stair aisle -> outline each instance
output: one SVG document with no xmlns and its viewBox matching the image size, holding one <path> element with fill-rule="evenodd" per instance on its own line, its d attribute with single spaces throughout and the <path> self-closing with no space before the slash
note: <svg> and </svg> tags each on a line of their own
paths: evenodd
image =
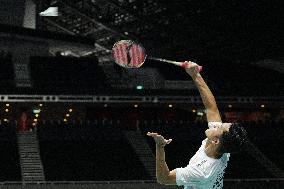
<svg viewBox="0 0 284 189">
<path fill-rule="evenodd" d="M 132 146 L 135 150 L 140 160 L 148 172 L 152 179 L 155 179 L 156 177 L 156 176 L 155 158 L 151 150 L 144 137 L 141 135 L 140 131 L 124 131 L 124 135 L 125 135 Z"/>
<path fill-rule="evenodd" d="M 20 157 L 21 171 L 22 175 L 22 179 L 24 182 L 35 181 L 44 181 L 45 179 L 42 162 L 41 161 L 39 147 L 37 136 L 36 132 L 20 132 L 22 133 L 17 133 L 17 139 Z"/>
</svg>

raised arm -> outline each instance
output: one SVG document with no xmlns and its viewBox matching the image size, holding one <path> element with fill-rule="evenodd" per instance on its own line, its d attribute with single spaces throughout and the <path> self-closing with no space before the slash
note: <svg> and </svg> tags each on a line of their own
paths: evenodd
<svg viewBox="0 0 284 189">
<path fill-rule="evenodd" d="M 197 64 L 189 61 L 188 60 L 187 65 L 186 72 L 190 75 L 193 80 L 199 91 L 204 105 L 206 109 L 206 113 L 207 119 L 208 122 L 212 121 L 221 122 L 221 118 L 215 99 L 211 91 L 204 80 L 200 74 L 197 70 Z"/>
<path fill-rule="evenodd" d="M 154 138 L 156 145 L 156 172 L 157 182 L 161 184 L 170 185 L 176 185 L 176 170 L 170 171 L 166 163 L 165 158 L 165 152 L 164 147 L 172 141 L 171 139 L 167 140 L 162 136 L 157 133 L 152 133 L 148 132 L 147 135 Z"/>
</svg>

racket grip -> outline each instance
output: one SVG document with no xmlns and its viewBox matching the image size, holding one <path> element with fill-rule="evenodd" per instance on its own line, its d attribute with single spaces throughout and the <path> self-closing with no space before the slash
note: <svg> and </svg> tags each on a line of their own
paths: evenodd
<svg viewBox="0 0 284 189">
<path fill-rule="evenodd" d="M 202 66 L 198 66 L 198 72 L 201 72 L 203 68 Z"/>
</svg>

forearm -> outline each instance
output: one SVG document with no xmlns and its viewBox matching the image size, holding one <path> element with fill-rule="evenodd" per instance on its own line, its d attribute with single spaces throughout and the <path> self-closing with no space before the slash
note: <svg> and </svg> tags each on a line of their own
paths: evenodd
<svg viewBox="0 0 284 189">
<path fill-rule="evenodd" d="M 168 177 L 170 172 L 165 160 L 165 154 L 164 147 L 160 145 L 156 145 L 156 174 L 157 180 L 159 183 L 163 183 Z"/>
<path fill-rule="evenodd" d="M 204 105 L 206 109 L 218 109 L 217 106 L 214 96 L 208 86 L 205 82 L 201 75 L 200 74 L 196 74 L 198 75 L 192 76 L 192 78 L 199 91 Z"/>
</svg>

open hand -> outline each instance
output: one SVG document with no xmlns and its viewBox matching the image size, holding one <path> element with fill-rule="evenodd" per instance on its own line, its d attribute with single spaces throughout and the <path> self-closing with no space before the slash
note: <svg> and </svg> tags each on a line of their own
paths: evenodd
<svg viewBox="0 0 284 189">
<path fill-rule="evenodd" d="M 171 139 L 166 140 L 162 135 L 160 135 L 157 133 L 148 132 L 147 135 L 154 138 L 156 144 L 162 146 L 164 146 L 168 144 L 173 140 Z"/>
</svg>

